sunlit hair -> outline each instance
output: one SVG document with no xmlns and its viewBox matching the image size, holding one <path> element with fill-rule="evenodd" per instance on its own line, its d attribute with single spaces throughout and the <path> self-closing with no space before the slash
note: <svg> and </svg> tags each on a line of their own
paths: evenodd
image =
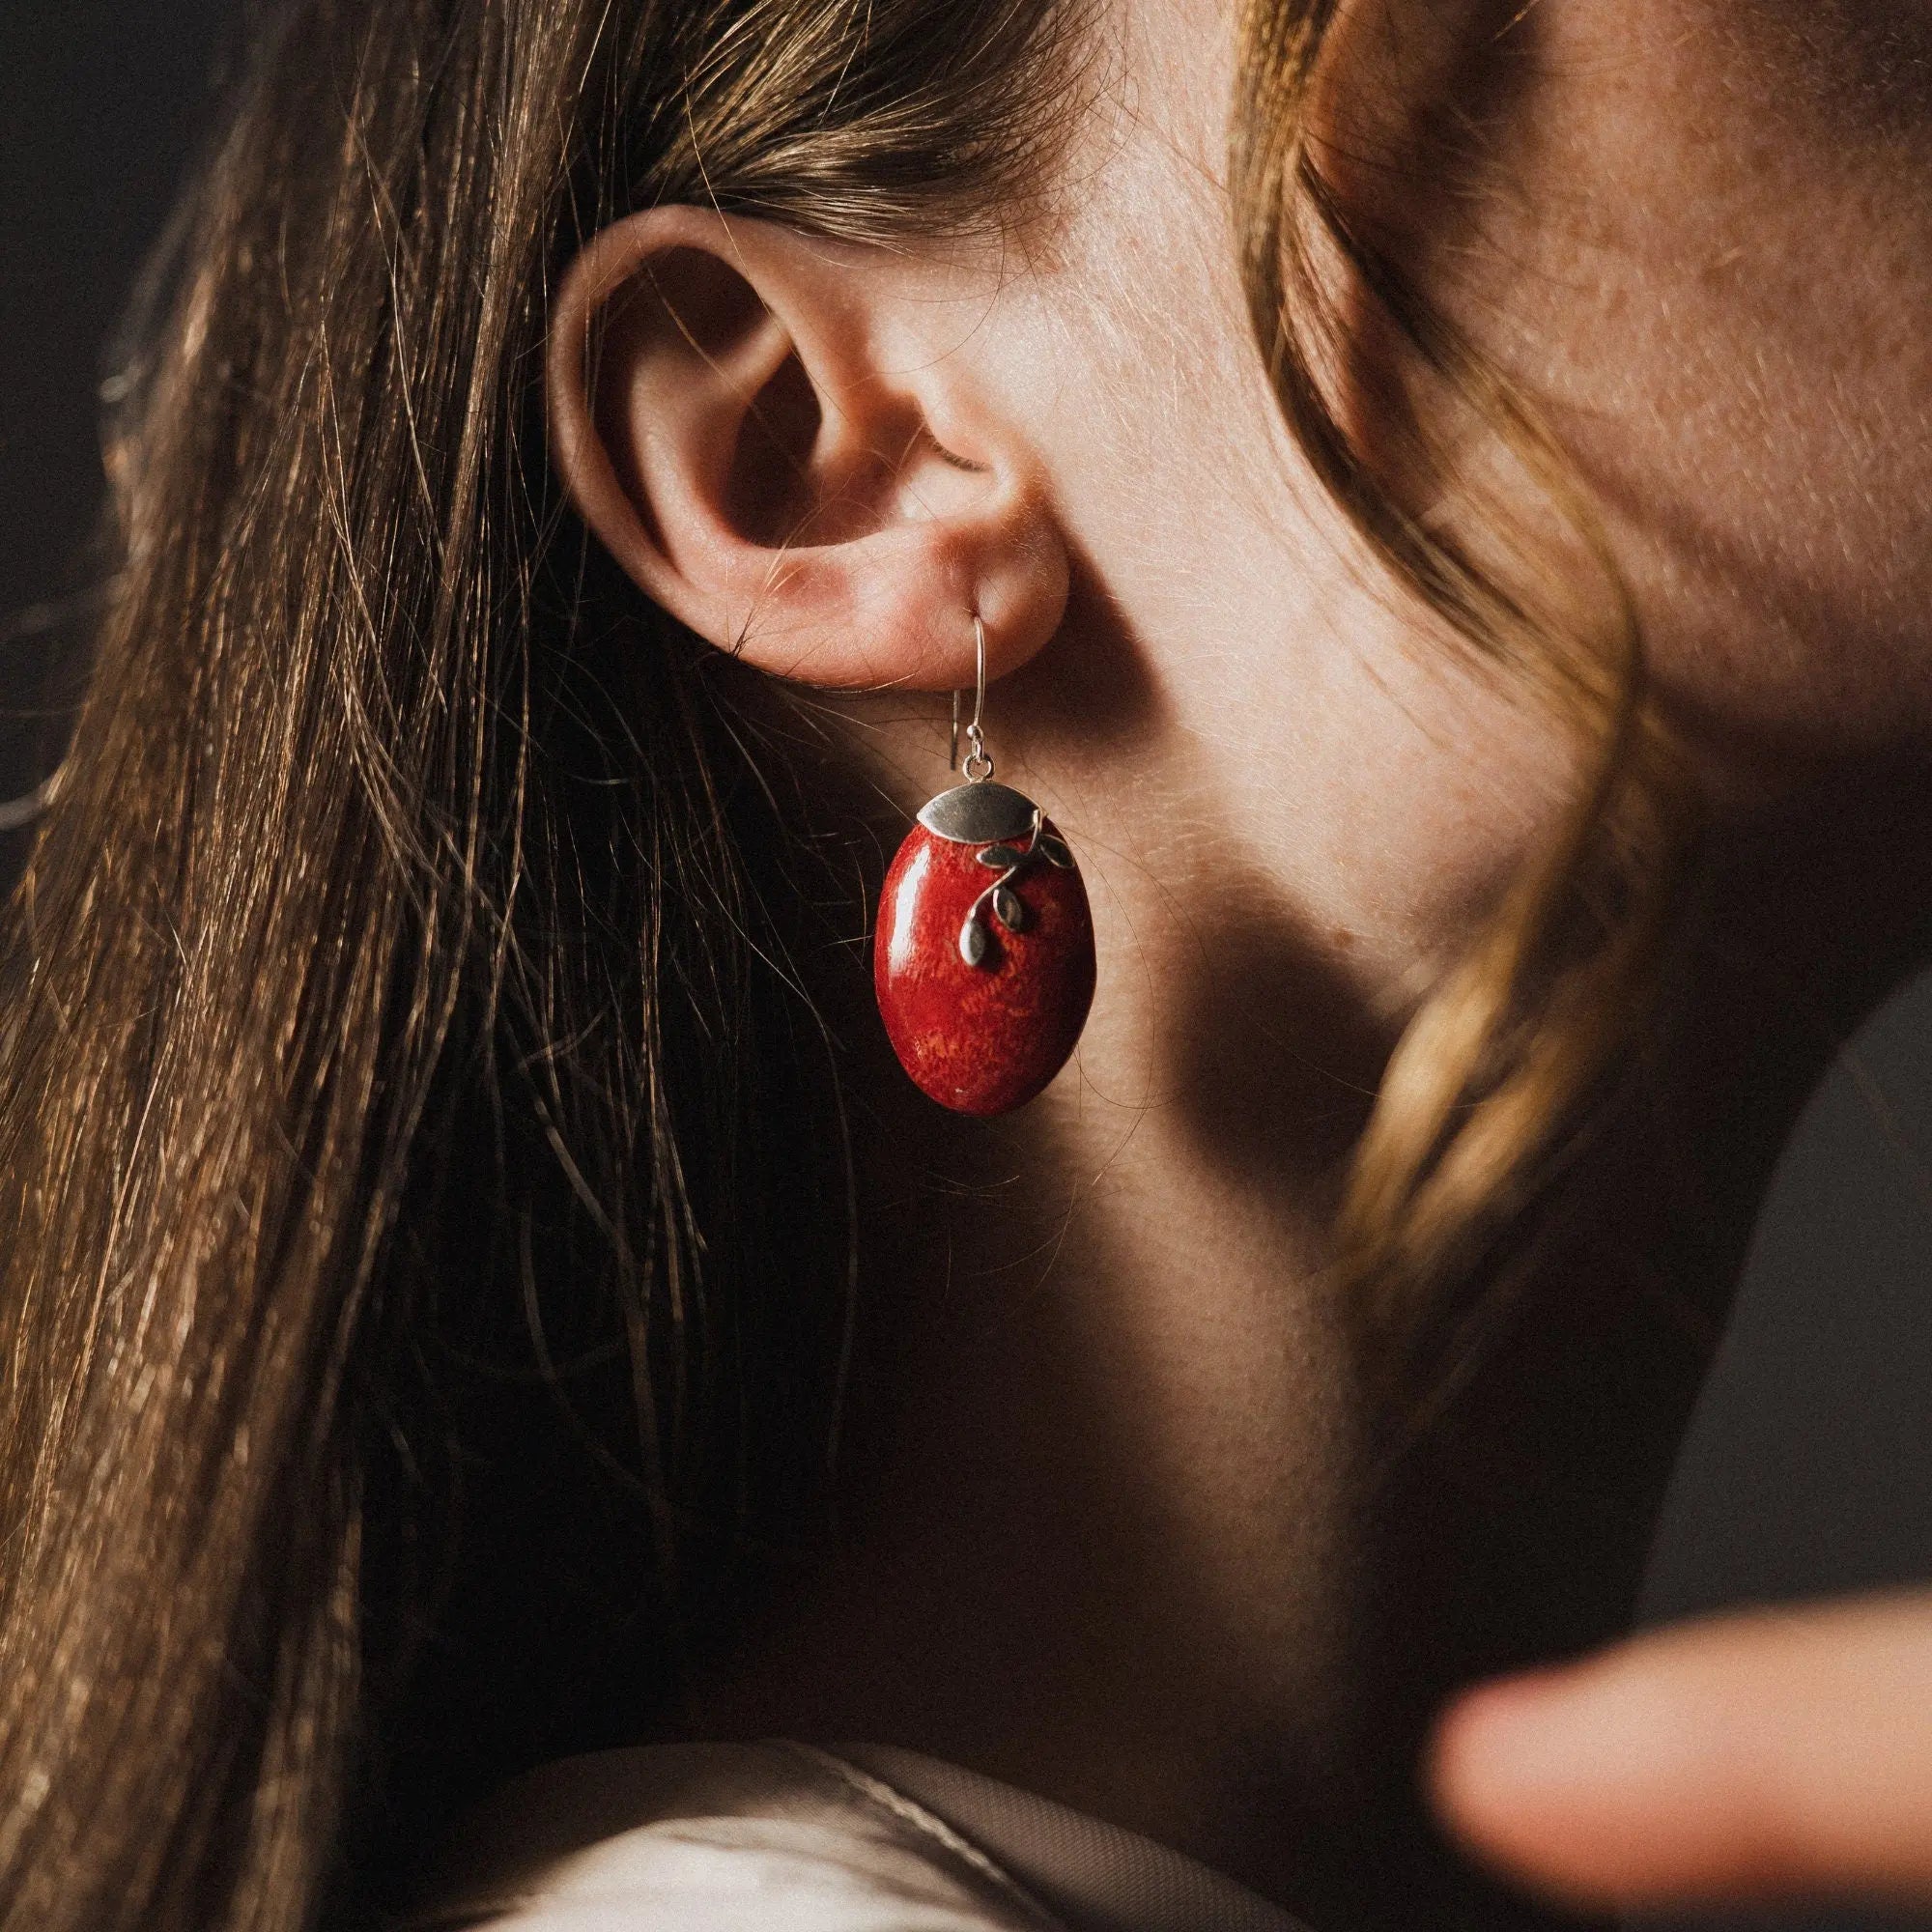
<svg viewBox="0 0 1932 1932">
<path fill-rule="evenodd" d="M 152 275 L 109 444 L 122 566 L 60 787 L 14 903 L 0 1005 L 0 1924 L 10 1932 L 279 1932 L 354 1917 L 413 1832 L 524 1757 L 633 1736 L 675 1692 L 679 1618 L 742 1550 L 785 1553 L 786 1526 L 820 1509 L 843 1357 L 852 1244 L 836 1060 L 791 966 L 810 935 L 774 753 L 749 678 L 640 603 L 566 509 L 545 460 L 539 380 L 547 290 L 582 237 L 633 208 L 687 199 L 862 242 L 1009 224 L 1050 179 L 1082 22 L 1037 0 L 295 0 L 244 67 L 224 131 Z M 1236 185 L 1254 320 L 1290 426 L 1377 554 L 1469 645 L 1563 708 L 1586 755 L 1571 824 L 1409 1027 L 1366 1136 L 1345 1219 L 1349 1253 L 1388 1319 L 1514 1194 L 1638 1008 L 1658 920 L 1662 765 L 1627 610 L 1600 636 L 1532 607 L 1496 555 L 1447 531 L 1359 455 L 1337 412 L 1338 261 L 1400 320 L 1418 370 L 1477 404 L 1553 489 L 1564 474 L 1522 407 L 1421 308 L 1348 218 L 1309 142 L 1307 104 L 1331 9 L 1258 2 L 1246 18 Z M 565 1608 L 540 1598 L 546 1551 L 579 1580 Z"/>
<path fill-rule="evenodd" d="M 1562 821 L 1421 1001 L 1390 1061 L 1353 1159 L 1337 1229 L 1340 1281 L 1388 1391 L 1421 1395 L 1441 1364 L 1414 1359 L 1434 1293 L 1468 1266 L 1502 1222 L 1535 1193 L 1561 1134 L 1648 1011 L 1696 805 L 1690 762 L 1652 699 L 1637 612 L 1594 504 L 1534 405 L 1404 273 L 1401 238 L 1337 177 L 1384 169 L 1393 196 L 1444 157 L 1375 152 L 1375 110 L 1347 111 L 1364 77 L 1325 63 L 1344 13 L 1338 0 L 1246 0 L 1231 179 L 1249 318 L 1285 420 L 1317 474 L 1377 561 L 1433 616 L 1444 643 L 1564 730 L 1576 775 Z M 1373 417 L 1375 452 L 1351 425 Z M 1521 14 L 1504 7 L 1493 12 L 1507 32 Z"/>
</svg>

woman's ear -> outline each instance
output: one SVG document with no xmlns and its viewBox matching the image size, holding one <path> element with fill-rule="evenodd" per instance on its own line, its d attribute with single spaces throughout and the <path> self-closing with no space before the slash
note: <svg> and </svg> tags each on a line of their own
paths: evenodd
<svg viewBox="0 0 1932 1932">
<path fill-rule="evenodd" d="M 771 673 L 827 687 L 944 689 L 973 682 L 975 611 L 985 619 L 990 675 L 1015 668 L 1053 635 L 1066 599 L 1067 554 L 1023 434 L 1003 420 L 969 327 L 939 331 L 940 303 L 916 298 L 905 256 L 805 237 L 770 223 L 668 206 L 627 218 L 597 234 L 569 270 L 554 299 L 547 368 L 554 457 L 575 502 L 594 532 L 648 596 L 701 636 Z"/>
</svg>

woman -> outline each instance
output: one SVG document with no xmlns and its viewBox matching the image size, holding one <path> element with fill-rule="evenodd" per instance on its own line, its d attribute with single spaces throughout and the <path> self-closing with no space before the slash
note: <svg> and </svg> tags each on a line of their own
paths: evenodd
<svg viewBox="0 0 1932 1932">
<path fill-rule="evenodd" d="M 1614 1634 L 1768 1160 L 1833 1036 L 1918 955 L 1928 891 L 1925 193 L 1932 145 L 1923 23 L 1859 0 L 1548 0 L 1540 8 L 1182 0 L 296 0 L 266 33 L 146 295 L 109 450 L 126 562 L 59 789 L 15 904 L 4 1031 L 7 1432 L 0 1899 L 10 1929 L 415 1923 L 833 1924 L 1541 1923 L 1434 1834 L 1412 1767 L 1452 1687 Z M 983 637 L 986 744 L 1076 847 L 1093 898 L 1100 983 L 1076 1063 L 1034 1104 L 995 1122 L 944 1116 L 903 1080 L 870 1009 L 864 941 L 884 859 L 947 773 L 949 693 L 972 684 Z M 1579 1781 L 1548 1797 L 1523 1698 L 1464 1709 L 1435 1757 L 1453 1814 L 1490 1851 L 1602 1899 L 1644 1878 Z M 496 1785 L 545 1760 L 440 1860 L 425 1846 Z"/>
</svg>

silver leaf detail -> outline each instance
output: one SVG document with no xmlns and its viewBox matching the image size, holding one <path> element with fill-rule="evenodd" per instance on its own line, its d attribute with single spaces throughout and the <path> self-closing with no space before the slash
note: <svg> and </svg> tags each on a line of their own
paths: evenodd
<svg viewBox="0 0 1932 1932">
<path fill-rule="evenodd" d="M 979 864 L 996 869 L 1009 869 L 1023 864 L 1026 855 L 1015 848 L 1005 844 L 994 844 L 981 849 L 977 855 Z"/>
<path fill-rule="evenodd" d="M 1065 869 L 1072 869 L 1073 860 L 1069 849 L 1064 841 L 1052 835 L 1041 834 L 1036 841 L 1034 849 L 1056 867 Z"/>
<path fill-rule="evenodd" d="M 991 901 L 993 912 L 1003 924 L 1014 932 L 1023 929 L 1027 917 L 1026 905 L 1009 887 L 1003 884 L 994 889 Z"/>
<path fill-rule="evenodd" d="M 960 955 L 968 966 L 978 968 L 984 964 L 988 948 L 988 934 L 978 917 L 976 913 L 968 918 L 961 929 L 958 943 Z"/>
</svg>

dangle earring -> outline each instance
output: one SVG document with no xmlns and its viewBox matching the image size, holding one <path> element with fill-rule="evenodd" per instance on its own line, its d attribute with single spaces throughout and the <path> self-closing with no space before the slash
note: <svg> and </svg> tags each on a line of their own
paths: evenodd
<svg viewBox="0 0 1932 1932">
<path fill-rule="evenodd" d="M 1086 892 L 1072 854 L 1037 804 L 996 781 L 982 727 L 986 658 L 984 621 L 975 612 L 976 689 L 963 766 L 958 763 L 959 692 L 953 692 L 952 766 L 967 780 L 929 800 L 893 861 L 882 889 L 874 946 L 874 986 L 889 1037 L 907 1073 L 927 1095 L 953 1111 L 983 1117 L 1010 1111 L 1037 1095 L 1065 1064 L 1083 1029 L 1096 981 L 1094 932 Z"/>
</svg>

